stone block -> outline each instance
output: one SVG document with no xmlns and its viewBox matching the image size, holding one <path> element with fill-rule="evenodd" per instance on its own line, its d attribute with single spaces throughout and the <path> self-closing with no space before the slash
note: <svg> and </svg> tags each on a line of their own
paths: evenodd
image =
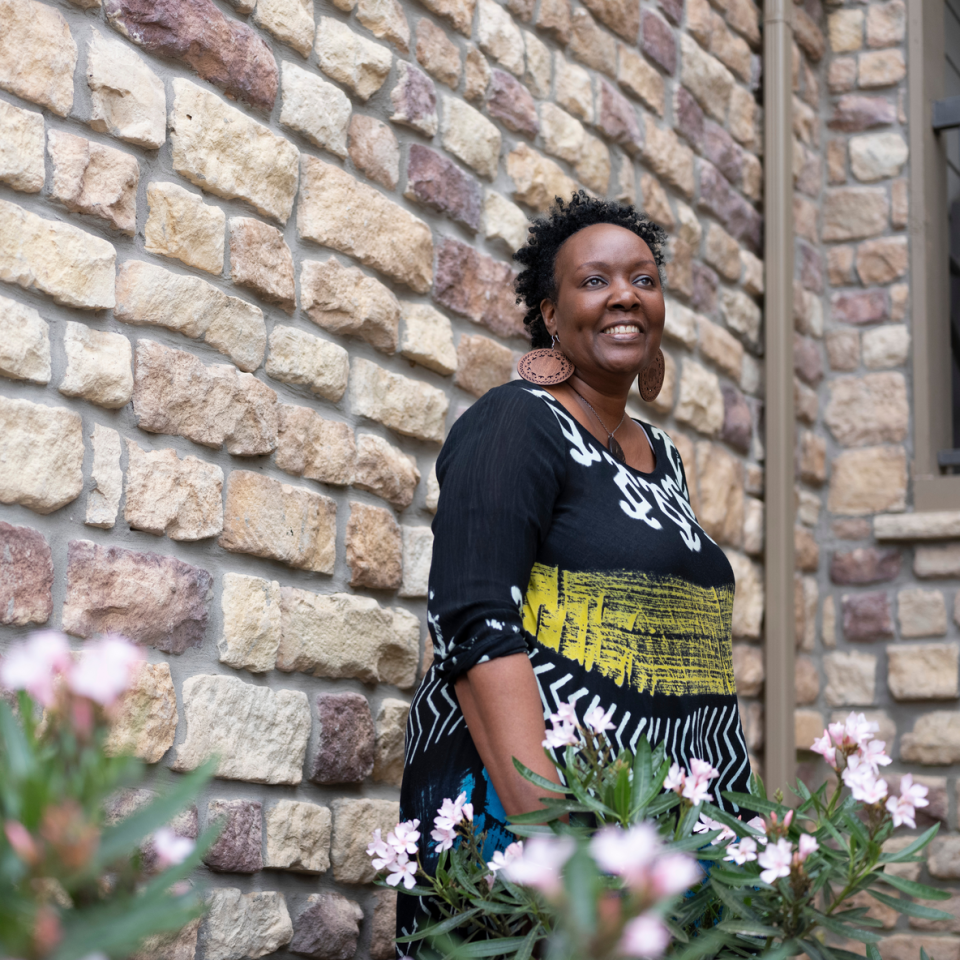
<svg viewBox="0 0 960 960">
<path fill-rule="evenodd" d="M 642 19 L 642 26 L 641 47 L 644 53 L 668 75 L 672 76 L 675 72 L 677 63 L 677 52 L 676 41 L 673 31 L 665 20 L 652 10 L 644 9 Z M 621 32 L 625 39 L 633 41 L 636 35 L 636 30 L 632 37 Z"/>
<path fill-rule="evenodd" d="M 420 478 L 415 459 L 390 444 L 382 438 L 371 434 L 363 434 L 358 437 L 356 447 L 356 461 L 352 481 L 353 486 L 373 493 L 389 502 L 398 509 L 403 509 L 410 505 Z"/>
<path fill-rule="evenodd" d="M 941 546 L 917 546 L 914 555 L 913 569 L 914 575 L 920 578 L 960 578 L 960 544 L 951 543 Z"/>
<path fill-rule="evenodd" d="M 926 643 L 922 644 L 895 644 L 887 647 L 888 665 L 888 686 L 894 698 L 901 701 L 956 699 L 960 693 L 958 686 L 958 658 L 960 647 L 954 643 Z"/>
<path fill-rule="evenodd" d="M 377 718 L 376 753 L 373 774 L 374 780 L 387 782 L 397 786 L 401 783 L 403 768 L 405 728 L 410 705 L 404 701 L 386 698 L 381 703 Z"/>
<path fill-rule="evenodd" d="M 271 784 L 299 784 L 302 779 L 302 771 L 311 724 L 307 695 L 301 692 L 288 690 L 274 690 L 246 683 L 232 676 L 193 675 L 183 682 L 182 701 L 186 730 L 185 738 L 178 748 L 172 768 L 180 772 L 194 769 L 213 755 L 218 755 L 215 777 Z"/>
<path fill-rule="evenodd" d="M 395 188 L 399 179 L 400 148 L 395 136 L 389 126 L 367 115 L 354 114 L 351 120 L 349 130 L 349 155 L 355 166 L 361 173 L 390 190 Z"/>
<path fill-rule="evenodd" d="M 409 52 L 410 29 L 399 0 L 359 0 L 357 7 L 357 20 L 378 38 L 387 40 L 404 53 Z"/>
<path fill-rule="evenodd" d="M 329 869 L 332 816 L 329 808 L 311 803 L 288 800 L 281 800 L 266 811 L 266 850 L 265 867 L 307 873 L 324 873 Z"/>
<path fill-rule="evenodd" d="M 221 832 L 202 859 L 208 868 L 216 872 L 255 873 L 263 868 L 262 845 L 262 802 L 242 799 L 230 800 L 214 799 L 208 802 L 207 813 L 207 825 L 220 824 Z"/>
<path fill-rule="evenodd" d="M 571 27 L 571 9 L 569 0 L 546 0 L 540 6 L 537 15 L 536 26 L 556 40 L 558 44 L 564 46 L 570 41 Z"/>
<path fill-rule="evenodd" d="M 551 50 L 531 31 L 523 31 L 525 49 L 526 67 L 523 77 L 523 81 L 536 98 L 545 99 L 550 97 L 552 88 Z"/>
<path fill-rule="evenodd" d="M 78 498 L 83 486 L 82 465 L 84 456 L 81 419 L 79 415 L 66 409 L 0 397 L 0 503 L 18 503 L 40 514 L 50 513 Z"/>
<path fill-rule="evenodd" d="M 403 597 L 427 597 L 429 576 L 432 557 L 433 535 L 430 527 L 418 527 L 402 526 L 402 537 L 403 580 L 399 595 Z"/>
<path fill-rule="evenodd" d="M 741 461 L 719 445 L 701 441 L 696 444 L 697 474 L 699 478 L 700 507 L 698 513 L 698 521 L 710 537 L 720 544 L 741 546 L 744 515 L 744 481 Z"/>
<path fill-rule="evenodd" d="M 290 314 L 295 307 L 296 303 L 293 256 L 281 232 L 274 227 L 252 218 L 233 217 L 230 221 L 230 269 L 234 283 L 251 289 L 268 302 L 275 303 Z"/>
<path fill-rule="evenodd" d="M 830 383 L 831 398 L 825 412 L 825 421 L 835 439 L 844 446 L 852 446 L 901 441 L 906 437 L 909 415 L 905 379 L 901 373 L 874 373 L 858 378 L 841 378 Z"/>
<path fill-rule="evenodd" d="M 20 109 L 4 101 L 0 106 L 0 182 L 6 183 L 14 189 L 25 192 L 36 193 L 42 190 L 45 178 L 44 161 L 44 123 L 42 115 L 34 111 Z M 4 54 L 0 47 L 0 85 L 4 84 L 2 78 Z"/>
<path fill-rule="evenodd" d="M 180 260 L 184 263 L 216 275 L 222 274 L 224 262 L 224 234 L 226 219 L 224 212 L 217 207 L 203 203 L 201 197 L 173 183 L 153 181 L 146 186 L 149 212 L 145 227 L 145 248 L 150 252 Z"/>
<path fill-rule="evenodd" d="M 872 48 L 892 46 L 902 42 L 905 36 L 906 28 L 906 13 L 904 3 L 899 0 L 892 0 L 892 2 L 882 3 L 871 6 L 867 12 L 867 45 Z"/>
<path fill-rule="evenodd" d="M 883 238 L 864 242 L 858 246 L 856 256 L 856 269 L 861 282 L 867 286 L 875 284 L 887 284 L 905 275 L 908 267 L 907 237 L 903 236 Z"/>
<path fill-rule="evenodd" d="M 306 909 L 298 916 L 294 924 L 294 935 L 289 947 L 292 953 L 321 960 L 350 960 L 356 951 L 363 911 L 359 904 L 333 892 L 308 895 Z"/>
<path fill-rule="evenodd" d="M 502 385 L 510 380 L 514 365 L 513 352 L 489 338 L 463 334 L 460 339 L 457 349 L 458 362 L 454 382 L 467 392 L 479 397 L 494 387 Z"/>
<path fill-rule="evenodd" d="M 385 82 L 392 63 L 392 55 L 388 48 L 362 37 L 345 24 L 333 18 L 323 16 L 320 20 L 316 35 L 315 48 L 320 69 L 332 79 L 344 85 L 362 101 L 368 100 Z"/>
<path fill-rule="evenodd" d="M 862 10 L 851 10 L 847 9 L 833 12 L 829 14 L 827 23 L 829 44 L 833 53 L 845 53 L 857 51 L 863 47 L 864 22 L 865 18 Z"/>
<path fill-rule="evenodd" d="M 849 642 L 867 642 L 893 636 L 893 624 L 889 598 L 885 592 L 871 592 L 859 594 L 844 595 L 842 599 L 842 618 L 844 636 Z"/>
<path fill-rule="evenodd" d="M 741 553 L 728 549 L 724 551 L 733 569 L 736 587 L 732 620 L 732 632 L 734 637 L 749 640 L 760 640 L 764 606 L 764 590 L 762 578 L 756 565 Z"/>
<path fill-rule="evenodd" d="M 268 354 L 265 366 L 266 373 L 272 378 L 283 382 L 307 387 L 314 393 L 334 402 L 340 400 L 346 390 L 349 368 L 349 359 L 347 351 L 339 345 L 310 335 L 293 327 L 275 325 L 270 333 Z"/>
<path fill-rule="evenodd" d="M 475 7 L 475 0 L 427 0 L 423 5 L 431 12 L 447 20 L 461 33 L 469 37 L 473 20 Z"/>
<path fill-rule="evenodd" d="M 720 434 L 720 438 L 743 453 L 748 454 L 753 437 L 753 417 L 749 403 L 740 391 L 728 385 L 722 385 L 721 390 L 724 402 L 724 423 Z M 671 375 L 670 384 L 672 388 L 675 372 Z M 668 384 L 668 379 L 665 375 L 664 384 Z M 669 361 L 666 367 L 670 367 Z"/>
<path fill-rule="evenodd" d="M 437 152 L 419 144 L 411 144 L 408 156 L 406 197 L 445 214 L 476 232 L 480 226 L 482 197 L 479 183 L 461 170 L 451 161 Z"/>
<path fill-rule="evenodd" d="M 555 197 L 570 197 L 576 191 L 576 184 L 557 164 L 539 154 L 524 143 L 520 143 L 507 156 L 506 169 L 515 186 L 514 197 L 521 202 L 541 213 L 545 212 L 553 205 Z"/>
<path fill-rule="evenodd" d="M 417 22 L 416 58 L 426 71 L 452 89 L 457 89 L 462 71 L 462 65 L 459 47 L 448 39 L 444 31 L 426 18 L 420 18 Z"/>
<path fill-rule="evenodd" d="M 122 334 L 93 330 L 83 324 L 67 321 L 64 327 L 64 345 L 67 362 L 66 370 L 58 389 L 66 396 L 78 397 L 107 408 L 118 408 L 126 405 L 132 397 L 134 384 L 132 369 L 132 350 L 129 340 Z"/>
<path fill-rule="evenodd" d="M 616 42 L 613 37 L 598 27 L 594 19 L 586 10 L 576 9 L 571 16 L 571 33 L 568 49 L 571 54 L 582 63 L 591 68 L 611 75 L 615 73 Z"/>
<path fill-rule="evenodd" d="M 200 919 L 196 919 L 175 933 L 156 935 L 146 939 L 137 953 L 133 954 L 131 960 L 195 960 L 197 949 Z"/>
<path fill-rule="evenodd" d="M 292 63 L 284 62 L 282 66 L 282 95 L 280 119 L 281 124 L 303 135 L 317 146 L 343 158 L 347 156 L 347 132 L 351 114 L 351 105 L 348 97 L 335 85 Z"/>
<path fill-rule="evenodd" d="M 720 61 L 706 53 L 693 38 L 681 33 L 680 37 L 681 53 L 681 82 L 693 95 L 706 113 L 721 123 L 725 122 L 728 105 L 735 82 L 732 74 Z"/>
<path fill-rule="evenodd" d="M 108 735 L 104 743 L 104 752 L 109 756 L 128 755 L 149 763 L 157 763 L 173 745 L 177 727 L 177 702 L 169 665 L 165 663 L 141 663 L 137 667 L 131 683 L 114 708 Z"/>
<path fill-rule="evenodd" d="M 906 763 L 918 763 L 928 765 L 945 765 L 960 762 L 960 712 L 941 710 L 927 713 L 920 716 L 915 720 L 913 730 L 901 736 L 900 749 L 900 759 Z M 932 868 L 931 873 L 937 875 Z"/>
<path fill-rule="evenodd" d="M 368 883 L 374 879 L 376 873 L 365 851 L 373 830 L 379 828 L 384 836 L 395 827 L 399 819 L 399 805 L 396 801 L 365 799 L 338 799 L 333 802 L 334 827 L 332 849 L 334 876 L 339 883 L 357 884 Z"/>
<path fill-rule="evenodd" d="M 348 255 L 421 293 L 429 289 L 432 279 L 433 244 L 429 227 L 371 187 L 360 183 L 340 168 L 306 155 L 302 159 L 302 182 L 297 221 L 299 235 Z"/>
<path fill-rule="evenodd" d="M 325 420 L 310 408 L 283 404 L 280 408 L 280 418 L 276 465 L 286 472 L 333 485 L 347 485 L 353 481 L 356 466 L 357 450 L 351 425 L 339 421 Z"/>
<path fill-rule="evenodd" d="M 160 536 L 165 534 L 174 540 L 193 541 L 220 535 L 223 527 L 222 491 L 223 475 L 221 468 L 189 455 L 180 460 L 174 449 L 145 451 L 129 438 L 126 442 L 128 458 L 124 518 L 131 528 Z"/>
<path fill-rule="evenodd" d="M 873 187 L 850 187 L 826 190 L 823 203 L 823 221 L 822 240 L 827 241 L 842 241 L 868 238 L 881 233 L 887 228 L 889 215 L 889 203 L 885 189 Z"/>
<path fill-rule="evenodd" d="M 846 330 L 836 330 L 826 333 L 826 343 L 830 367 L 832 370 L 849 372 L 856 370 L 860 362 L 860 336 L 856 331 Z"/>
<path fill-rule="evenodd" d="M 858 180 L 868 183 L 900 175 L 908 157 L 908 146 L 900 134 L 889 132 L 884 133 L 867 134 L 851 137 L 849 143 L 851 169 Z"/>
<path fill-rule="evenodd" d="M 819 673 L 813 659 L 809 657 L 798 657 L 796 661 L 795 676 L 795 702 L 801 705 L 814 704 L 818 698 L 820 682 Z"/>
<path fill-rule="evenodd" d="M 888 548 L 863 547 L 848 551 L 841 551 L 833 554 L 830 566 L 830 578 L 833 583 L 847 585 L 864 585 L 892 581 L 899 575 L 901 568 L 901 556 L 899 550 Z"/>
<path fill-rule="evenodd" d="M 618 44 L 617 81 L 623 88 L 659 116 L 663 116 L 665 107 L 664 80 L 655 68 L 651 67 L 635 50 L 624 44 Z"/>
<path fill-rule="evenodd" d="M 427 478 L 427 487 L 425 499 L 425 508 L 430 512 L 435 514 L 437 510 L 439 498 L 439 484 L 436 475 L 435 462 L 432 466 Z"/>
<path fill-rule="evenodd" d="M 376 733 L 367 698 L 357 693 L 337 694 L 319 694 L 316 699 L 318 723 L 318 737 L 311 767 L 310 781 L 322 785 L 361 782 L 372 773 L 374 762 Z"/>
<path fill-rule="evenodd" d="M 4 297 L 0 297 L 0 376 L 43 384 L 49 383 L 51 376 L 51 357 L 48 325 L 35 309 Z"/>
<path fill-rule="evenodd" d="M 794 549 L 797 569 L 808 572 L 815 572 L 819 564 L 819 548 L 811 532 L 802 526 L 794 526 Z"/>
<path fill-rule="evenodd" d="M 644 139 L 640 128 L 635 109 L 629 101 L 612 86 L 606 79 L 599 78 L 599 94 L 597 104 L 597 126 L 607 138 L 621 145 L 631 154 L 638 154 L 644 147 Z"/>
<path fill-rule="evenodd" d="M 824 691 L 825 702 L 830 706 L 869 706 L 874 702 L 876 682 L 876 656 L 855 652 L 834 652 L 826 654 L 823 659 L 823 665 L 827 680 L 827 685 Z"/>
<path fill-rule="evenodd" d="M 744 291 L 724 289 L 722 293 L 721 304 L 721 309 L 726 326 L 737 334 L 749 345 L 755 346 L 759 344 L 762 312 L 755 302 Z"/>
<path fill-rule="evenodd" d="M 0 280 L 48 294 L 55 302 L 72 307 L 97 310 L 114 307 L 114 266 L 116 254 L 112 244 L 68 224 L 44 219 L 4 200 L 0 200 Z"/>
<path fill-rule="evenodd" d="M 901 590 L 898 594 L 898 619 L 901 636 L 911 638 L 946 635 L 947 617 L 944 596 L 939 590 L 928 590 L 916 588 Z"/>
<path fill-rule="evenodd" d="M 594 119 L 594 102 L 590 75 L 583 67 L 565 60 L 561 52 L 555 50 L 554 57 L 555 87 L 555 97 L 557 104 L 588 123 L 592 123 Z"/>
<path fill-rule="evenodd" d="M 96 424 L 91 435 L 93 458 L 91 473 L 93 486 L 88 493 L 85 520 L 86 525 L 108 529 L 113 527 L 118 511 L 122 492 L 123 476 L 120 464 L 121 449 L 119 432 Z"/>
<path fill-rule="evenodd" d="M 292 47 L 305 57 L 309 56 L 313 44 L 315 32 L 313 0 L 258 0 L 252 19 L 255 24 L 268 32 L 282 42 Z"/>
<path fill-rule="evenodd" d="M 245 894 L 234 888 L 213 888 L 207 896 L 207 916 L 201 926 L 200 938 L 207 960 L 239 960 L 248 957 L 252 960 L 274 952 L 292 940 L 293 928 L 283 895 L 277 892 L 261 891 Z"/>
<path fill-rule="evenodd" d="M 356 679 L 368 683 L 390 683 L 407 690 L 416 680 L 416 670 L 419 658 L 420 626 L 418 619 L 407 611 L 397 608 L 383 608 L 374 599 L 350 594 L 317 595 L 303 590 L 285 587 L 281 591 L 282 619 L 282 637 L 277 659 L 277 669 L 288 672 L 298 671 L 331 679 Z"/>
<path fill-rule="evenodd" d="M 471 102 L 479 102 L 483 100 L 490 82 L 491 69 L 484 55 L 474 44 L 470 43 L 467 47 L 464 71 L 464 97 Z"/>
<path fill-rule="evenodd" d="M 815 740 L 821 737 L 825 728 L 822 715 L 818 710 L 798 709 L 794 711 L 795 744 L 798 750 L 808 750 Z"/>
<path fill-rule="evenodd" d="M 351 501 L 351 510 L 346 532 L 346 554 L 351 573 L 350 586 L 355 587 L 366 587 L 371 589 L 394 590 L 400 587 L 402 580 L 402 552 L 400 528 L 391 512 L 385 509 Z"/>
<path fill-rule="evenodd" d="M 467 103 L 450 96 L 443 96 L 443 116 L 440 132 L 444 148 L 484 177 L 492 179 L 496 176 L 501 145 L 501 136 L 497 127 Z"/>
<path fill-rule="evenodd" d="M 898 324 L 885 326 L 865 331 L 862 337 L 863 359 L 864 366 L 870 369 L 882 369 L 903 366 L 907 362 L 910 346 L 910 336 L 907 326 Z"/>
<path fill-rule="evenodd" d="M 223 620 L 222 634 L 218 641 L 219 661 L 229 666 L 257 673 L 266 673 L 274 668 L 281 636 L 280 586 L 278 582 L 227 572 L 223 578 L 221 605 Z"/>
<path fill-rule="evenodd" d="M 250 471 L 234 470 L 228 478 L 223 533 L 218 542 L 225 550 L 281 561 L 295 568 L 333 574 L 336 552 L 336 503 L 331 499 L 307 489 L 291 486 Z"/>
<path fill-rule="evenodd" d="M 249 203 L 261 214 L 285 223 L 292 211 L 298 180 L 298 151 L 293 145 L 238 109 L 228 105 L 214 94 L 184 79 L 176 78 L 172 82 L 174 101 L 170 119 L 173 169 L 192 183 L 213 194 L 228 199 L 239 198 Z"/>
<path fill-rule="evenodd" d="M 902 50 L 883 50 L 872 52 L 864 52 L 858 59 L 858 85 L 863 89 L 874 89 L 892 86 L 903 80 L 906 75 L 906 65 Z"/>
<path fill-rule="evenodd" d="M 429 305 L 401 302 L 403 325 L 400 342 L 400 352 L 404 357 L 447 377 L 457 369 L 457 352 L 453 342 L 452 327 L 447 317 Z"/>
<path fill-rule="evenodd" d="M 212 578 L 208 572 L 172 557 L 102 546 L 83 540 L 73 540 L 68 544 L 66 597 L 63 613 L 63 630 L 84 639 L 96 634 L 117 632 L 138 643 L 154 647 L 163 652 L 179 654 L 202 643 L 205 635 L 212 589 Z"/>
<path fill-rule="evenodd" d="M 272 452 L 277 443 L 278 409 L 276 393 L 249 373 L 238 373 L 235 367 L 226 365 L 204 365 L 192 354 L 167 348 L 153 341 L 139 340 L 135 357 L 134 411 L 139 417 L 139 428 L 154 433 L 181 435 L 199 444 L 217 449 L 224 445 L 231 454 L 243 456 L 263 455 Z"/>
<path fill-rule="evenodd" d="M 484 52 L 517 76 L 522 75 L 524 68 L 524 46 L 522 34 L 505 9 L 493 0 L 478 0 L 477 41 L 480 47 Z"/>
<path fill-rule="evenodd" d="M 876 323 L 888 319 L 890 312 L 887 290 L 878 289 L 870 290 L 835 293 L 831 296 L 830 308 L 832 316 L 839 321 L 859 325 Z"/>
<path fill-rule="evenodd" d="M 924 511 L 897 516 L 875 517 L 874 524 L 876 538 L 883 540 L 940 540 L 960 536 L 960 512 L 949 510 L 944 511 Z M 868 531 L 864 536 L 870 536 Z"/>
<path fill-rule="evenodd" d="M 486 111 L 493 117 L 502 121 L 507 128 L 533 139 L 539 131 L 539 123 L 535 101 L 525 86 L 511 75 L 501 70 L 493 69 L 487 90 Z"/>
<path fill-rule="evenodd" d="M 688 308 L 670 298 L 666 298 L 666 317 L 664 331 L 664 336 L 681 344 L 691 350 L 696 343 L 698 336 L 698 316 Z"/>
<path fill-rule="evenodd" d="M 436 134 L 439 123 L 437 108 L 436 94 L 432 81 L 421 71 L 404 61 L 397 61 L 397 81 L 391 93 L 391 101 L 394 111 L 390 118 L 392 122 L 412 127 L 430 138 Z"/>
<path fill-rule="evenodd" d="M 905 508 L 906 486 L 906 457 L 902 447 L 873 447 L 844 451 L 832 460 L 828 508 L 832 513 L 860 516 L 888 510 L 901 511 Z"/>
<path fill-rule="evenodd" d="M 40 532 L 28 527 L 16 526 L 0 521 L 0 624 L 22 626 L 30 623 L 45 624 L 52 612 L 53 563 L 51 549 Z"/>
<path fill-rule="evenodd" d="M 719 325 L 713 323 L 704 317 L 698 317 L 699 340 L 701 353 L 735 381 L 739 382 L 741 376 L 744 351 L 742 344 Z"/>
<path fill-rule="evenodd" d="M 255 30 L 237 19 L 225 15 L 212 0 L 163 0 L 157 3 L 146 0 L 105 0 L 104 9 L 110 24 L 131 41 L 153 54 L 185 62 L 201 77 L 223 90 L 229 98 L 243 101 L 267 114 L 274 106 L 278 86 L 277 65 L 269 46 Z M 257 10 L 268 30 L 277 26 L 275 0 L 270 0 Z M 300 6 L 299 0 L 286 0 L 282 6 Z M 252 11 L 255 4 L 244 1 L 246 13 Z"/>
<path fill-rule="evenodd" d="M 834 113 L 828 124 L 831 129 L 846 132 L 857 132 L 893 123 L 896 118 L 895 105 L 886 98 L 849 94 L 839 98 L 834 107 Z"/>
<path fill-rule="evenodd" d="M 759 647 L 743 644 L 734 644 L 733 649 L 733 664 L 737 693 L 741 697 L 758 697 L 762 693 L 764 681 L 764 671 L 763 652 Z"/>
<path fill-rule="evenodd" d="M 392 373 L 363 358 L 353 359 L 350 381 L 351 408 L 355 414 L 379 422 L 400 434 L 438 443 L 443 441 L 444 427 L 449 401 L 442 391 L 425 383 Z"/>
<path fill-rule="evenodd" d="M 679 398 L 675 411 L 675 416 L 678 422 L 689 424 L 702 433 L 709 435 L 717 435 L 723 425 L 724 409 L 722 393 L 716 375 L 694 361 L 684 357 L 681 366 L 680 389 Z"/>
<path fill-rule="evenodd" d="M 673 229 L 677 225 L 666 193 L 659 180 L 647 174 L 643 174 L 640 178 L 640 188 L 644 212 L 652 220 L 667 229 Z M 623 170 L 629 166 L 625 162 Z"/>
</svg>

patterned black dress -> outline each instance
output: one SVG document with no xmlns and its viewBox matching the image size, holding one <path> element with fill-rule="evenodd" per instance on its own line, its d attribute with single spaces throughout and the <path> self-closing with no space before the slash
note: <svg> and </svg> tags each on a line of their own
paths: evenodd
<svg viewBox="0 0 960 960">
<path fill-rule="evenodd" d="M 563 701 L 574 701 L 579 719 L 594 706 L 613 707 L 611 739 L 620 747 L 633 747 L 642 733 L 654 744 L 664 740 L 673 759 L 703 758 L 721 772 L 713 793 L 722 806 L 719 790 L 747 790 L 750 768 L 738 712 L 732 664 L 731 631 L 734 579 L 730 562 L 695 520 L 678 451 L 664 431 L 643 423 L 656 457 L 655 470 L 646 474 L 617 462 L 549 393 L 521 380 L 487 392 L 453 427 L 437 461 L 440 496 L 429 585 L 428 622 L 436 657 L 415 695 L 407 724 L 400 818 L 420 820 L 426 866 L 436 860 L 429 834 L 439 804 L 465 791 L 473 803 L 478 827 L 487 831 L 487 855 L 513 842 L 502 805 L 469 734 L 454 691 L 454 679 L 478 663 L 526 652 L 537 676 L 545 717 Z M 427 903 L 401 894 L 398 905 L 398 934 L 411 933 L 424 920 Z"/>
</svg>

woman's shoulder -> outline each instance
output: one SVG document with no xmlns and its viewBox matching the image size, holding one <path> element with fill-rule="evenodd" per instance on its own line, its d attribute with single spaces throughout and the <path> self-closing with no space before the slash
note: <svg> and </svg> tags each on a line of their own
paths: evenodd
<svg viewBox="0 0 960 960">
<path fill-rule="evenodd" d="M 458 419 L 455 428 L 461 424 L 468 426 L 479 423 L 485 423 L 492 417 L 498 420 L 504 420 L 513 417 L 524 420 L 541 417 L 550 418 L 549 403 L 554 400 L 551 395 L 535 385 L 518 378 L 489 390 L 466 410 Z"/>
</svg>

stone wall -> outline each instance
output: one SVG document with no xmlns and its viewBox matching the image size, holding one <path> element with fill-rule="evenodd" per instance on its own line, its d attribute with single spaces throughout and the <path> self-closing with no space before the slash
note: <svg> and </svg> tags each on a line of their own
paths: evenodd
<svg viewBox="0 0 960 960">
<path fill-rule="evenodd" d="M 752 0 L 589 0 L 581 7 L 564 0 L 410 0 L 156 0 L 0 1 L 0 648 L 43 623 L 82 638 L 115 629 L 146 646 L 149 658 L 113 739 L 151 763 L 161 784 L 217 752 L 218 778 L 177 828 L 190 834 L 217 817 L 229 823 L 200 878 L 212 891 L 210 918 L 156 955 L 224 960 L 288 952 L 334 960 L 390 957 L 391 895 L 374 891 L 364 850 L 371 828 L 394 824 L 406 705 L 426 663 L 425 598 L 437 488 L 432 466 L 449 424 L 477 397 L 510 377 L 523 342 L 509 256 L 523 240 L 527 218 L 576 186 L 641 204 L 671 231 L 665 389 L 648 417 L 668 427 L 683 453 L 702 524 L 729 552 L 738 577 L 735 659 L 751 750 L 761 756 L 762 633 L 761 216 L 759 13 Z M 120 817 L 143 797 L 121 798 L 112 814 Z"/>
</svg>

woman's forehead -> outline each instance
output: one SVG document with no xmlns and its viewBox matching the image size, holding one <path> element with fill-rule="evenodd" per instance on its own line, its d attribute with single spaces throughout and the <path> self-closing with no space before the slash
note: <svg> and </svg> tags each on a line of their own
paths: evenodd
<svg viewBox="0 0 960 960">
<path fill-rule="evenodd" d="M 648 244 L 634 232 L 617 224 L 601 223 L 585 227 L 570 236 L 561 246 L 557 254 L 557 265 L 567 269 L 576 269 L 579 265 L 593 261 L 614 262 L 647 260 L 654 263 L 654 257 Z"/>
</svg>

